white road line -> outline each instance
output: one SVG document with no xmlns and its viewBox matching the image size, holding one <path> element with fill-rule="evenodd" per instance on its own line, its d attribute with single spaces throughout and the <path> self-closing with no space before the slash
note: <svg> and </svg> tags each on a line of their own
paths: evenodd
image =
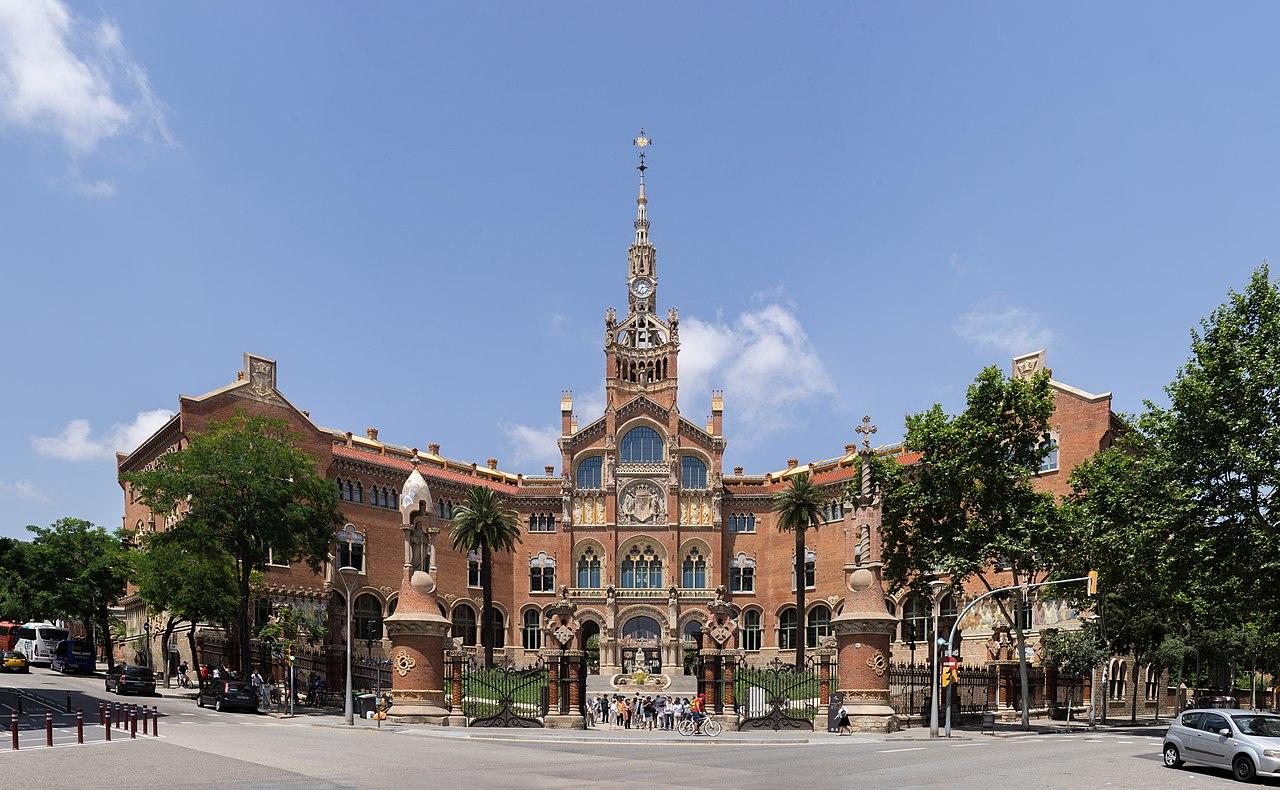
<svg viewBox="0 0 1280 790">
<path fill-rule="evenodd" d="M 878 753 L 894 753 L 915 751 L 919 750 L 923 750 L 927 747 L 909 747 L 907 748 L 903 748 L 884 750 L 878 750 L 877 754 Z"/>
</svg>

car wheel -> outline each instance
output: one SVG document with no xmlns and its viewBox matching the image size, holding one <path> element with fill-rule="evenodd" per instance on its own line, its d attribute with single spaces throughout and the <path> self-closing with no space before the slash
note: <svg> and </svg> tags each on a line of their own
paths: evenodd
<svg viewBox="0 0 1280 790">
<path fill-rule="evenodd" d="M 1176 745 L 1170 743 L 1165 745 L 1163 753 L 1163 763 L 1165 767 L 1175 769 L 1180 768 L 1183 764 L 1179 751 Z"/>
<path fill-rule="evenodd" d="M 1252 782 L 1256 775 L 1256 770 L 1253 762 L 1248 756 L 1240 755 L 1233 760 L 1232 766 L 1233 776 L 1237 781 L 1248 782 Z"/>
<path fill-rule="evenodd" d="M 204 703 L 202 695 L 198 694 L 196 698 L 197 705 L 200 709 L 204 707 Z"/>
<path fill-rule="evenodd" d="M 223 708 L 221 699 L 216 699 L 214 703 L 214 711 L 221 712 Z"/>
</svg>

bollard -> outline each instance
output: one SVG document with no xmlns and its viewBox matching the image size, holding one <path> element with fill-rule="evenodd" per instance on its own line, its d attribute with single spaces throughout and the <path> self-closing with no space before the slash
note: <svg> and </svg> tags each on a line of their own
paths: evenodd
<svg viewBox="0 0 1280 790">
<path fill-rule="evenodd" d="M 140 706 L 137 714 L 141 719 L 142 732 L 143 736 L 148 735 L 148 713 L 147 706 L 144 705 Z"/>
<path fill-rule="evenodd" d="M 53 717 L 52 713 L 46 713 L 45 723 L 46 737 L 46 746 L 53 747 Z"/>
<path fill-rule="evenodd" d="M 136 739 L 137 735 L 137 717 L 136 706 L 132 706 L 133 709 L 128 717 L 130 722 L 130 739 Z"/>
<path fill-rule="evenodd" d="M 24 714 L 23 704 L 23 700 L 21 696 L 18 696 L 17 700 L 18 704 L 17 711 L 18 714 Z"/>
<path fill-rule="evenodd" d="M 104 703 L 100 701 L 98 704 L 99 720 L 99 725 L 102 725 L 105 721 L 105 708 Z"/>
<path fill-rule="evenodd" d="M 152 728 L 152 737 L 158 737 L 158 706 L 152 706 L 152 713 L 153 717 Z"/>
<path fill-rule="evenodd" d="M 69 690 L 66 695 L 65 713 L 71 713 L 72 709 L 71 696 Z"/>
<path fill-rule="evenodd" d="M 83 711 L 78 711 L 76 715 L 77 731 L 77 744 L 84 744 L 84 734 L 83 730 L 84 722 Z"/>
<path fill-rule="evenodd" d="M 11 713 L 10 722 L 12 745 L 13 750 L 19 750 L 18 718 L 17 713 Z"/>
<path fill-rule="evenodd" d="M 105 738 L 106 741 L 111 741 L 112 724 L 109 718 L 104 722 Z"/>
</svg>

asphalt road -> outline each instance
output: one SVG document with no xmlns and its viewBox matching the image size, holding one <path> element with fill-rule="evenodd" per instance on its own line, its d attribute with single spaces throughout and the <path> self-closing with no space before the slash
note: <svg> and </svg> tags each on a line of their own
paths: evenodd
<svg viewBox="0 0 1280 790">
<path fill-rule="evenodd" d="M 271 787 L 458 787 L 546 788 L 627 786 L 721 788 L 833 787 L 1060 788 L 1207 788 L 1236 786 L 1226 772 L 1164 769 L 1159 760 L 1159 730 L 1005 737 L 961 733 L 949 741 L 930 741 L 921 730 L 887 736 L 836 737 L 825 733 L 785 734 L 726 733 L 718 739 L 675 739 L 660 733 L 476 730 L 421 727 L 345 728 L 333 717 L 280 720 L 264 716 L 200 710 L 188 699 L 150 698 L 161 712 L 160 736 L 47 749 L 24 741 L 22 750 L 0 752 L 0 770 L 30 786 L 136 784 L 142 776 L 148 785 L 197 787 L 235 784 Z M 0 706 L 16 692 L 64 700 L 67 691 L 96 711 L 98 699 L 109 699 L 98 678 L 62 678 L 38 668 L 29 676 L 0 676 Z M 1266 780 L 1263 786 L 1280 787 L 1280 782 Z M 43 730 L 34 733 L 43 745 Z"/>
</svg>

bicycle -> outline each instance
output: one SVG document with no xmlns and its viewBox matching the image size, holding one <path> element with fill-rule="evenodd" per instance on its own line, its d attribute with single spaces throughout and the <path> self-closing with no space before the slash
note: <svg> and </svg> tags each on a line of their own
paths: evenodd
<svg viewBox="0 0 1280 790">
<path fill-rule="evenodd" d="M 682 719 L 677 729 L 680 735 L 685 736 L 691 736 L 695 734 L 703 734 L 709 737 L 717 737 L 722 731 L 722 725 L 717 721 L 710 717 L 706 717 L 702 720 L 700 729 L 695 721 L 690 718 Z"/>
</svg>

